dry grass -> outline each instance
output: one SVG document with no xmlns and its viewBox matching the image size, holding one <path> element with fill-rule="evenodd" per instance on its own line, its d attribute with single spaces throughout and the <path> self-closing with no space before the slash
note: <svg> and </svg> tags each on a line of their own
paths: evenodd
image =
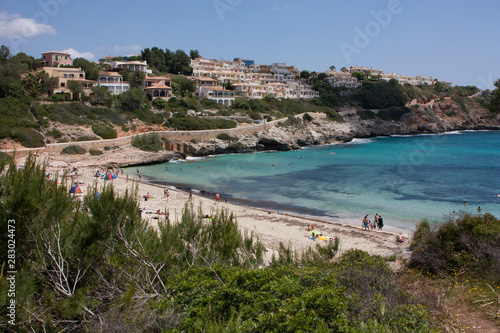
<svg viewBox="0 0 500 333">
<path fill-rule="evenodd" d="M 435 325 L 445 332 L 479 332 L 483 333 L 500 332 L 500 286 L 496 283 L 488 283 L 478 278 L 472 278 L 464 271 L 455 271 L 449 274 L 434 275 L 411 269 L 405 269 L 401 271 L 399 284 L 415 296 L 419 303 L 424 304 L 433 315 L 435 321 Z"/>
</svg>

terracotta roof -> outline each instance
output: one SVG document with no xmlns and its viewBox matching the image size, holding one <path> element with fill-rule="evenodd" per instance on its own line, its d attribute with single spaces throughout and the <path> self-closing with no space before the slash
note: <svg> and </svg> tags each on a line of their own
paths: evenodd
<svg viewBox="0 0 500 333">
<path fill-rule="evenodd" d="M 144 90 L 161 89 L 170 90 L 174 89 L 170 87 L 163 84 L 156 84 L 154 85 L 153 85 L 149 87 L 144 88 Z"/>
<path fill-rule="evenodd" d="M 97 74 L 100 76 L 112 76 L 121 77 L 122 75 L 116 72 L 105 71 L 101 71 Z"/>
</svg>

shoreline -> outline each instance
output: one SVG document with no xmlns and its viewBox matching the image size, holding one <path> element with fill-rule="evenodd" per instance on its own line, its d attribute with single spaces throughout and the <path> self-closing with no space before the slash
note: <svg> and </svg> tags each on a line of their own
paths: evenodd
<svg viewBox="0 0 500 333">
<path fill-rule="evenodd" d="M 193 191 L 193 200 L 188 200 L 189 194 L 181 189 L 168 187 L 169 193 L 168 202 L 164 195 L 164 185 L 157 184 L 147 181 L 138 182 L 138 177 L 129 175 L 128 182 L 125 173 L 111 181 L 116 193 L 121 194 L 138 186 L 137 200 L 143 212 L 142 216 L 152 228 L 158 228 L 158 221 L 163 220 L 166 216 L 156 214 L 157 210 L 167 213 L 173 223 L 179 221 L 186 204 L 191 205 L 196 212 L 200 211 L 204 215 L 214 215 L 223 210 L 233 214 L 242 233 L 254 233 L 264 245 L 267 250 L 265 260 L 270 260 L 273 255 L 277 255 L 281 243 L 300 253 L 317 244 L 326 245 L 326 242 L 319 240 L 311 240 L 308 236 L 307 226 L 313 224 L 317 230 L 325 235 L 340 238 L 340 254 L 350 249 L 359 249 L 374 255 L 381 255 L 387 257 L 395 255 L 404 255 L 409 253 L 409 240 L 403 244 L 395 243 L 396 233 L 385 230 L 366 231 L 359 227 L 343 224 L 337 221 L 330 221 L 319 217 L 301 216 L 287 211 L 279 212 L 232 202 L 225 203 L 223 197 L 218 205 L 215 200 Z M 104 179 L 94 177 L 95 167 L 79 167 L 74 180 L 86 184 L 81 186 L 84 196 L 87 192 L 87 188 L 97 183 L 98 189 L 104 185 Z M 61 173 L 62 169 L 51 167 L 47 171 Z M 148 200 L 144 200 L 143 196 L 149 193 L 153 197 Z M 409 233 L 404 237 L 411 238 L 413 234 Z"/>
<path fill-rule="evenodd" d="M 230 197 L 232 204 L 258 210 L 269 213 L 277 213 L 281 215 L 299 218 L 336 225 L 356 228 L 361 222 L 351 218 L 339 215 L 331 216 L 320 210 L 309 209 L 298 206 L 289 206 L 275 202 L 270 202 L 254 200 L 254 201 L 248 199 L 237 197 Z M 175 183 L 171 183 L 155 179 L 143 178 L 142 183 L 162 188 L 166 187 L 175 189 L 183 192 L 188 193 L 190 188 L 194 194 L 209 200 L 215 200 L 215 193 L 204 190 L 188 184 Z M 401 233 L 409 237 L 413 234 L 414 230 L 394 226 L 390 225 L 386 225 L 384 231 L 393 234 Z M 226 194 L 222 193 L 221 197 Z"/>
</svg>

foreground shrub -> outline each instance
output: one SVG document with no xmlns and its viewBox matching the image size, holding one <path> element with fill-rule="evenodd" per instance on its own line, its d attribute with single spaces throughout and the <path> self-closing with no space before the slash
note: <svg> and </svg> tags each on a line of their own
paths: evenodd
<svg viewBox="0 0 500 333">
<path fill-rule="evenodd" d="M 372 257 L 361 251 L 348 251 L 338 263 L 319 261 L 298 268 L 293 264 L 272 264 L 271 267 L 257 270 L 249 269 L 218 267 L 187 270 L 169 280 L 169 285 L 176 288 L 170 299 L 161 302 L 160 308 L 173 308 L 182 316 L 181 324 L 173 330 L 201 332 L 203 327 L 208 327 L 207 331 L 221 331 L 230 326 L 241 332 L 356 332 L 367 331 L 366 327 L 379 327 L 381 332 L 426 332 L 430 331 L 429 314 L 424 308 L 413 301 L 410 295 L 394 283 L 394 276 L 381 257 Z"/>
<path fill-rule="evenodd" d="M 457 219 L 451 219 L 439 227 L 432 228 L 426 223 L 421 223 L 415 232 L 417 236 L 411 246 L 414 250 L 411 257 L 412 266 L 421 268 L 432 273 L 449 272 L 460 269 L 464 269 L 477 274 L 490 274 L 494 276 L 500 276 L 500 221 L 490 214 L 478 215 L 465 214 Z"/>
<path fill-rule="evenodd" d="M 67 154 L 71 154 L 73 155 L 78 154 L 82 155 L 86 153 L 87 152 L 83 147 L 76 145 L 72 145 L 65 147 L 62 151 L 62 153 Z"/>
<path fill-rule="evenodd" d="M 156 133 L 149 133 L 151 134 L 142 135 L 134 137 L 132 141 L 132 145 L 135 147 L 145 151 L 157 152 L 163 149 L 163 145 L 161 140 L 158 134 Z"/>
<path fill-rule="evenodd" d="M 24 147 L 32 148 L 39 147 L 44 147 L 44 137 L 37 131 L 33 129 L 29 128 L 14 128 L 11 132 L 11 137 L 15 140 L 19 141 Z"/>
<path fill-rule="evenodd" d="M 104 139 L 113 139 L 117 137 L 117 133 L 114 129 L 103 124 L 98 123 L 92 125 L 92 131 L 97 135 Z"/>
</svg>

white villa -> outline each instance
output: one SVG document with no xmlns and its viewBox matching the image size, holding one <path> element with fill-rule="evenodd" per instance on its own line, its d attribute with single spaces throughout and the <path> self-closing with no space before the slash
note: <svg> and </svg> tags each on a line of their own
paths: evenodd
<svg viewBox="0 0 500 333">
<path fill-rule="evenodd" d="M 98 81 L 100 86 L 104 86 L 108 88 L 111 94 L 119 94 L 126 91 L 130 90 L 130 86 L 128 82 L 124 82 L 122 75 L 116 72 L 109 72 L 103 71 L 99 73 L 99 79 Z"/>
</svg>

